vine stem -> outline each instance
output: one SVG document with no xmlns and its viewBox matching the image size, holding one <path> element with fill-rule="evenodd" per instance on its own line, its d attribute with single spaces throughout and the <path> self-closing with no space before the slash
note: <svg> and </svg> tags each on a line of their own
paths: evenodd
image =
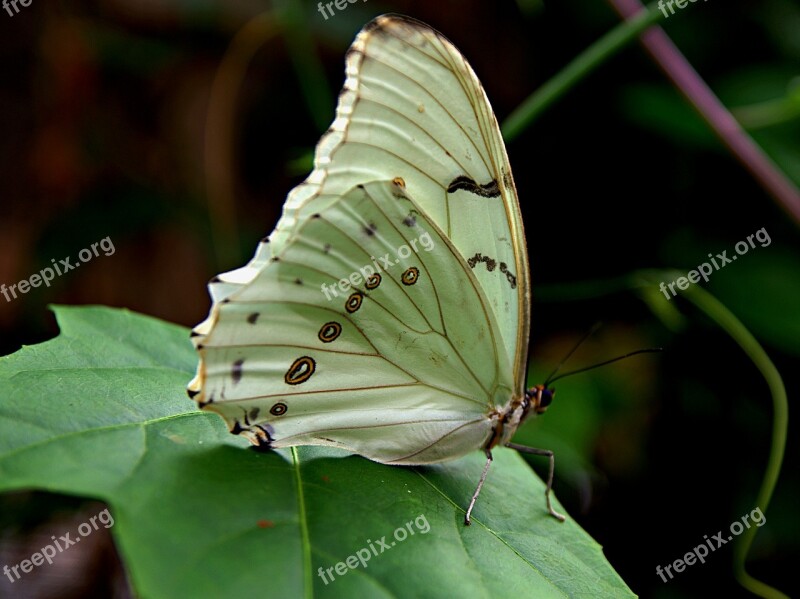
<svg viewBox="0 0 800 599">
<path fill-rule="evenodd" d="M 741 321 L 713 295 L 696 284 L 683 293 L 684 297 L 731 337 L 748 357 L 764 378 L 772 398 L 772 437 L 767 464 L 756 499 L 756 505 L 765 513 L 777 484 L 783 462 L 788 431 L 788 401 L 785 386 L 779 372 L 767 353 Z M 555 302 L 576 301 L 608 296 L 629 291 L 636 292 L 658 317 L 664 317 L 664 312 L 658 308 L 665 301 L 657 289 L 660 281 L 675 279 L 680 273 L 670 270 L 641 270 L 612 279 L 553 285 L 540 290 L 538 294 L 540 300 Z M 757 595 L 769 599 L 788 599 L 787 594 L 751 576 L 746 570 L 747 555 L 759 528 L 750 526 L 741 536 L 734 548 L 733 565 L 735 577 L 742 586 Z M 675 318 L 663 318 L 666 324 Z"/>
<path fill-rule="evenodd" d="M 634 40 L 642 32 L 663 18 L 662 12 L 654 10 L 646 10 L 619 25 L 607 33 L 579 55 L 563 69 L 523 101 L 504 121 L 501 128 L 504 139 L 507 143 L 515 138 L 549 107 L 596 68 Z"/>
<path fill-rule="evenodd" d="M 788 424 L 788 404 L 785 386 L 777 369 L 766 352 L 742 323 L 717 299 L 701 287 L 696 286 L 686 292 L 685 297 L 714 321 L 732 337 L 764 377 L 772 398 L 773 420 L 772 438 L 767 467 L 756 500 L 756 505 L 766 512 L 778 480 L 783 460 L 787 438 Z M 747 528 L 734 549 L 733 565 L 735 575 L 740 584 L 758 596 L 770 599 L 789 599 L 784 593 L 753 577 L 746 570 L 746 557 L 759 528 Z"/>
<path fill-rule="evenodd" d="M 650 55 L 678 89 L 708 123 L 723 143 L 796 223 L 800 225 L 800 192 L 792 182 L 756 143 L 726 108 L 660 26 L 654 26 L 641 33 L 641 42 Z M 640 0 L 608 0 L 621 17 L 628 21 L 641 21 L 643 13 L 655 12 L 643 6 Z"/>
</svg>

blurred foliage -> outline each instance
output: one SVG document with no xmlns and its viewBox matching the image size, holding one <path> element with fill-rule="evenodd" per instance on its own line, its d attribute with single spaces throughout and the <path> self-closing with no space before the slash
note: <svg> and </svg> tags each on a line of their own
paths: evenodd
<svg viewBox="0 0 800 599">
<path fill-rule="evenodd" d="M 671 267 L 683 274 L 764 226 L 773 240 L 713 274 L 707 287 L 755 334 L 784 376 L 790 398 L 799 386 L 800 266 L 797 228 L 726 151 L 637 45 L 633 45 L 595 71 L 508 146 L 527 230 L 534 293 L 531 383 L 541 381 L 591 323 L 600 319 L 608 324 L 572 358 L 567 368 L 584 366 L 633 349 L 661 344 L 665 351 L 559 381 L 557 398 L 546 415 L 520 431 L 518 441 L 557 449 L 556 495 L 595 539 L 624 580 L 642 597 L 747 596 L 732 578 L 730 544 L 665 584 L 654 572 L 753 509 L 770 444 L 771 410 L 765 381 L 732 340 L 680 296 L 668 301 L 654 288 L 647 305 L 630 292 L 607 294 L 607 288 L 637 269 Z M 229 90 L 236 109 L 229 148 L 234 166 L 222 208 L 233 218 L 220 253 L 206 190 L 205 129 L 210 88 L 231 39 L 252 17 L 275 7 L 260 0 L 36 2 L 13 17 L 0 13 L 0 282 L 10 284 L 109 235 L 117 250 L 10 303 L 0 296 L 0 354 L 48 338 L 56 331 L 47 303 L 95 303 L 126 307 L 187 326 L 202 320 L 209 306 L 204 283 L 215 273 L 245 263 L 260 238 L 274 227 L 287 191 L 304 178 L 310 152 L 334 109 L 331 102 L 343 80 L 343 53 L 357 30 L 372 16 L 389 11 L 410 14 L 442 30 L 470 59 L 501 120 L 580 52 L 619 22 L 607 4 L 593 0 L 478 2 L 404 0 L 356 2 L 326 21 L 313 1 L 275 3 L 306 42 L 270 39 L 253 57 L 239 88 Z M 796 78 L 800 75 L 800 7 L 792 0 L 694 2 L 662 25 L 707 82 L 789 177 L 800 185 L 800 144 Z M 800 484 L 796 469 L 786 468 L 752 549 L 750 572 L 794 596 L 799 589 L 791 569 L 800 556 L 800 523 L 796 515 Z M 37 524 L 66 505 L 55 495 L 0 496 L 5 531 L 35 502 Z M 791 426 L 786 464 L 797 462 L 796 426 Z"/>
<path fill-rule="evenodd" d="M 138 595 L 149 597 L 213 597 L 220 588 L 230 597 L 245 595 L 265 579 L 270 581 L 269 596 L 282 597 L 321 595 L 332 597 L 421 597 L 434 590 L 440 596 L 492 596 L 525 591 L 536 597 L 586 597 L 586 589 L 621 598 L 634 596 L 604 558 L 600 547 L 572 519 L 559 523 L 545 510 L 544 486 L 512 449 L 496 450 L 491 482 L 481 494 L 470 528 L 463 525 L 464 511 L 487 459 L 479 452 L 449 463 L 412 468 L 389 468 L 338 449 L 309 447 L 266 452 L 246 451 L 247 440 L 232 436 L 215 414 L 203 413 L 185 401 L 183 381 L 194 373 L 195 352 L 188 342 L 189 330 L 122 310 L 57 307 L 61 336 L 0 360 L 0 387 L 8 395 L 0 405 L 0 491 L 31 486 L 107 500 L 114 515 L 114 535 L 126 558 L 126 568 Z M 318 573 L 364 547 L 369 561 L 367 538 L 384 540 L 399 548 L 359 567 L 335 585 Z M 539 509 L 518 510 L 508 499 L 508 488 L 539 499 Z M 412 521 L 420 534 L 413 540 L 391 535 Z M 32 408 L 43 416 L 33 427 L 27 422 Z M 215 568 L 199 567 L 213 554 Z M 240 556 L 258 556 L 259 568 Z M 179 565 L 170 558 L 183 556 Z"/>
</svg>

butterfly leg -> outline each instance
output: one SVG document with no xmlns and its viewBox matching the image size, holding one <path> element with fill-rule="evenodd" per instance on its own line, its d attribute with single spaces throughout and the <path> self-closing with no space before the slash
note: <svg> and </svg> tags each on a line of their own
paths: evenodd
<svg viewBox="0 0 800 599">
<path fill-rule="evenodd" d="M 512 443 L 507 443 L 505 446 L 518 451 L 522 453 L 526 453 L 534 455 L 545 456 L 549 458 L 549 474 L 546 486 L 545 494 L 547 507 L 550 514 L 561 522 L 565 521 L 566 517 L 553 509 L 551 505 L 550 494 L 554 477 L 554 454 L 552 450 L 546 450 L 519 445 Z"/>
<path fill-rule="evenodd" d="M 471 523 L 470 516 L 479 494 L 487 476 L 489 468 L 493 459 L 491 451 L 487 449 L 485 450 L 487 461 L 481 476 L 477 487 L 472 497 L 465 516 L 465 525 L 469 526 Z"/>
</svg>

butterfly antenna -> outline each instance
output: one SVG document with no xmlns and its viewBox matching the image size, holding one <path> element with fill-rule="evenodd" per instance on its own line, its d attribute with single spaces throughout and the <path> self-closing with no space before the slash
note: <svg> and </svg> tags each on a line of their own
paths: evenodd
<svg viewBox="0 0 800 599">
<path fill-rule="evenodd" d="M 581 345 L 602 326 L 602 322 L 596 322 L 584 335 L 566 355 L 549 375 L 545 381 L 544 386 L 546 389 L 555 378 L 553 378 L 561 368 Z"/>
<path fill-rule="evenodd" d="M 584 372 L 628 358 L 639 354 L 648 353 L 654 353 L 663 351 L 663 348 L 648 348 L 634 351 L 624 355 L 590 366 L 562 374 L 554 378 L 548 380 L 548 385 L 560 379 L 576 374 Z"/>
</svg>

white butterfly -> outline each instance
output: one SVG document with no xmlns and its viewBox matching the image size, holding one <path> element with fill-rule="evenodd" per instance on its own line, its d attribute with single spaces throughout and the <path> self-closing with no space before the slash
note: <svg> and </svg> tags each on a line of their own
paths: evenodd
<svg viewBox="0 0 800 599">
<path fill-rule="evenodd" d="M 192 331 L 200 357 L 198 372 L 187 388 L 201 408 L 219 413 L 234 432 L 267 449 L 312 444 L 340 447 L 385 464 L 421 465 L 453 459 L 480 448 L 489 458 L 465 516 L 466 524 L 490 466 L 492 447 L 503 445 L 551 458 L 546 497 L 549 513 L 564 520 L 550 505 L 553 452 L 511 445 L 510 438 L 528 415 L 545 412 L 553 393 L 543 386 L 525 389 L 530 313 L 529 268 L 519 205 L 499 126 L 480 82 L 460 52 L 441 34 L 422 22 L 398 15 L 384 15 L 364 26 L 347 54 L 345 83 L 332 127 L 318 143 L 312 175 L 290 193 L 275 231 L 261 243 L 247 266 L 215 277 L 209 285 L 213 303 L 209 317 Z"/>
</svg>

